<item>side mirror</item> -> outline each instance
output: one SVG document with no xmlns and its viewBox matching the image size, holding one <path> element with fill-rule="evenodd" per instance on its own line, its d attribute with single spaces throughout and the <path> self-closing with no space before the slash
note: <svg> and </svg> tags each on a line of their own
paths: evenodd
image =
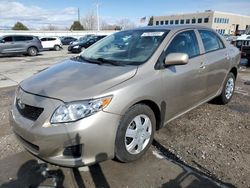
<svg viewBox="0 0 250 188">
<path fill-rule="evenodd" d="M 0 43 L 5 43 L 5 41 L 4 40 L 0 40 Z"/>
<path fill-rule="evenodd" d="M 189 56 L 185 53 L 169 53 L 171 54 L 167 55 L 164 62 L 166 66 L 175 65 L 183 65 L 187 64 L 189 60 Z"/>
</svg>

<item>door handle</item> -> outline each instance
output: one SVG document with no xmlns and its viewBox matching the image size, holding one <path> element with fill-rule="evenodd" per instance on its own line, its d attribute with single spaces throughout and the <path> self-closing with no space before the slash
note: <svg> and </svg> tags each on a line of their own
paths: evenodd
<svg viewBox="0 0 250 188">
<path fill-rule="evenodd" d="M 200 65 L 200 69 L 205 69 L 206 67 L 206 65 L 203 61 Z"/>
</svg>

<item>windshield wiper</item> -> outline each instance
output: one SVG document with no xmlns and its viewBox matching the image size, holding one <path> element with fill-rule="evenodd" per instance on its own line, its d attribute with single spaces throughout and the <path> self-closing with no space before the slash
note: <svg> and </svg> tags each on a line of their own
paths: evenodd
<svg viewBox="0 0 250 188">
<path fill-rule="evenodd" d="M 94 63 L 95 64 L 101 65 L 102 63 L 98 61 L 91 59 L 84 58 L 84 57 L 80 55 L 72 58 L 70 59 L 72 60 L 82 62 Z"/>
<path fill-rule="evenodd" d="M 110 64 L 116 66 L 122 66 L 122 64 L 121 64 L 116 61 L 106 59 L 102 58 L 92 59 L 93 58 L 88 59 L 80 55 L 81 56 L 77 56 L 70 59 L 81 62 L 87 62 L 96 64 L 100 65 L 105 64 Z"/>
<path fill-rule="evenodd" d="M 110 64 L 116 66 L 123 66 L 121 64 L 116 61 L 112 60 L 110 60 L 102 58 L 98 58 L 97 60 L 98 62 Z"/>
</svg>

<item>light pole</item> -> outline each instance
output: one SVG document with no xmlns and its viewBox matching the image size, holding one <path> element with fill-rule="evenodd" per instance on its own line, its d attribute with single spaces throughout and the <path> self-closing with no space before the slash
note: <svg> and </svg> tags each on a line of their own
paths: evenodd
<svg viewBox="0 0 250 188">
<path fill-rule="evenodd" d="M 100 26 L 99 13 L 99 4 L 100 6 L 99 2 L 97 2 L 96 7 L 97 21 L 97 30 L 100 31 Z"/>
</svg>

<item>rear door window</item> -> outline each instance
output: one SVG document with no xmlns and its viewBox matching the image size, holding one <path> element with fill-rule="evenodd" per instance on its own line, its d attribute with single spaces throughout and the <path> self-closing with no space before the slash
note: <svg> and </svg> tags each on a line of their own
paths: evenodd
<svg viewBox="0 0 250 188">
<path fill-rule="evenodd" d="M 188 54 L 189 58 L 191 58 L 200 55 L 200 51 L 198 43 L 195 32 L 192 30 L 188 31 L 187 31 L 177 34 L 171 42 L 166 51 L 166 55 L 170 54 L 171 53 L 184 53 Z"/>
<path fill-rule="evenodd" d="M 33 40 L 33 37 L 29 36 L 26 36 L 26 40 L 31 41 L 29 40 Z"/>
<path fill-rule="evenodd" d="M 225 48 L 225 46 L 221 40 L 217 35 L 216 33 L 206 30 L 199 30 L 200 35 L 203 43 L 204 47 L 206 53 L 217 50 Z"/>
<path fill-rule="evenodd" d="M 26 40 L 26 36 L 14 36 L 14 41 L 19 42 L 27 41 Z"/>
<path fill-rule="evenodd" d="M 55 41 L 57 39 L 55 38 L 48 38 L 48 41 Z"/>
</svg>

